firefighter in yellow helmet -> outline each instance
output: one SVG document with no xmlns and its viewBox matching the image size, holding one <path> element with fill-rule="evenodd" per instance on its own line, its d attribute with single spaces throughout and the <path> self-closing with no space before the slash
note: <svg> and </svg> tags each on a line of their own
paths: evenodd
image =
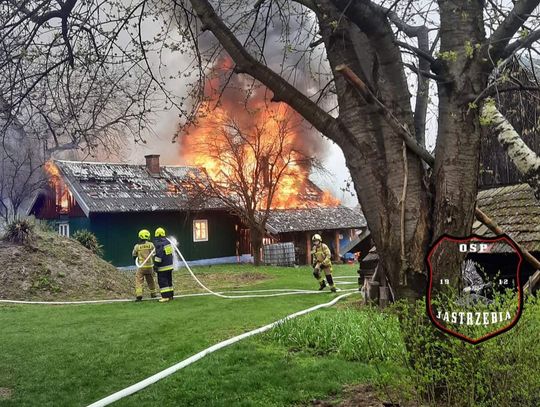
<svg viewBox="0 0 540 407">
<path fill-rule="evenodd" d="M 160 288 L 161 298 L 158 302 L 167 302 L 173 299 L 174 294 L 172 278 L 172 272 L 174 268 L 173 261 L 173 247 L 170 241 L 166 237 L 166 231 L 160 227 L 155 230 L 154 237 L 155 254 L 154 261 L 154 269 L 157 274 L 158 284 Z"/>
<path fill-rule="evenodd" d="M 333 281 L 332 272 L 331 253 L 329 247 L 322 242 L 322 238 L 318 233 L 312 236 L 312 241 L 314 245 L 312 249 L 312 265 L 314 269 L 313 274 L 320 284 L 319 290 L 323 290 L 326 286 L 325 276 L 332 292 L 336 292 L 336 288 Z M 324 277 L 321 273 L 321 269 L 324 273 Z"/>
<path fill-rule="evenodd" d="M 139 241 L 134 247 L 132 254 L 136 262 L 137 268 L 135 283 L 136 301 L 141 301 L 143 292 L 143 281 L 146 279 L 152 298 L 156 298 L 156 289 L 153 274 L 154 261 L 153 260 L 155 249 L 154 245 L 150 240 L 151 236 L 149 230 L 143 229 L 138 233 Z"/>
</svg>

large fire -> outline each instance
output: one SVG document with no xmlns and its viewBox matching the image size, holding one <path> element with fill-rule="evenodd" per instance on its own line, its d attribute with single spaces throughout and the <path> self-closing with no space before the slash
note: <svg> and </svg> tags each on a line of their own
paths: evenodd
<svg viewBox="0 0 540 407">
<path fill-rule="evenodd" d="M 283 103 L 268 103 L 266 96 L 251 97 L 246 108 L 245 96 L 239 91 L 220 94 L 215 83 L 209 81 L 206 85 L 206 94 L 212 96 L 198 109 L 198 119 L 181 138 L 181 155 L 184 164 L 204 168 L 210 177 L 226 191 L 235 189 L 228 182 L 241 176 L 248 178 L 258 172 L 262 174 L 256 182 L 259 189 L 264 189 L 268 184 L 268 177 L 279 180 L 275 183 L 275 191 L 270 207 L 276 209 L 337 206 L 341 203 L 327 191 L 322 191 L 309 180 L 312 162 L 309 157 L 312 150 L 302 135 L 301 117 Z M 222 62 L 221 69 L 231 69 L 230 60 L 226 59 Z M 260 198 L 259 209 L 266 209 L 266 198 Z M 281 164 L 283 170 L 278 178 L 274 177 Z M 216 103 L 220 96 L 220 102 Z"/>
<path fill-rule="evenodd" d="M 49 184 L 54 192 L 55 194 L 55 203 L 57 208 L 60 213 L 64 213 L 69 211 L 72 198 L 70 193 L 67 187 L 63 181 L 60 175 L 59 170 L 55 164 L 51 161 L 47 161 L 44 166 L 44 171 L 48 174 L 49 178 Z"/>
</svg>

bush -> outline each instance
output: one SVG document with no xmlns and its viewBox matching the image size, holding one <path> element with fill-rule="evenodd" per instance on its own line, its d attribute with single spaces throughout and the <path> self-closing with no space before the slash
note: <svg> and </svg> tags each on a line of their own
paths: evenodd
<svg viewBox="0 0 540 407">
<path fill-rule="evenodd" d="M 383 313 L 376 309 L 366 308 L 361 310 L 350 309 L 328 310 L 307 315 L 303 317 L 286 321 L 266 334 L 266 338 L 277 342 L 294 350 L 304 350 L 323 355 L 335 355 L 351 361 L 358 361 L 366 363 L 373 362 L 394 361 L 403 354 L 404 350 L 400 334 L 398 320 L 394 316 Z"/>
<path fill-rule="evenodd" d="M 538 333 L 540 329 L 540 300 L 530 297 L 526 302 L 521 319 L 513 329 L 496 337 L 476 345 L 472 345 L 442 333 L 432 325 L 426 314 L 426 305 L 424 299 L 412 305 L 403 303 L 397 305 L 396 309 L 400 315 L 400 321 L 403 338 L 407 345 L 404 359 L 408 365 L 410 374 L 409 383 L 418 402 L 430 405 L 461 406 L 540 406 L 540 376 L 537 371 L 540 361 L 540 352 L 538 352 Z M 495 301 L 505 301 L 504 295 L 497 295 Z"/>
<path fill-rule="evenodd" d="M 13 221 L 7 225 L 6 230 L 4 237 L 4 240 L 9 241 L 14 243 L 27 245 L 33 242 L 35 238 L 34 224 L 27 219 L 21 219 Z"/>
<path fill-rule="evenodd" d="M 97 255 L 102 256 L 103 254 L 102 245 L 100 245 L 96 236 L 91 232 L 87 230 L 83 229 L 84 230 L 79 230 L 72 235 L 73 239 L 77 240 L 77 241 Z"/>
</svg>

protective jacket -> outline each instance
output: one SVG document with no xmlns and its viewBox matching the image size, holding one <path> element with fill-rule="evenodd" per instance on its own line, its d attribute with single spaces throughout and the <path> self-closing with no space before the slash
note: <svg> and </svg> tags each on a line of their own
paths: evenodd
<svg viewBox="0 0 540 407">
<path fill-rule="evenodd" d="M 142 241 L 135 245 L 132 254 L 133 257 L 137 259 L 137 263 L 140 264 L 145 263 L 139 268 L 144 269 L 148 269 L 152 270 L 154 265 L 153 257 L 154 257 L 151 253 L 155 248 L 153 243 L 148 241 Z"/>
<path fill-rule="evenodd" d="M 156 251 L 154 259 L 155 265 L 155 269 L 157 272 L 173 270 L 173 248 L 170 242 L 166 238 L 162 237 L 154 238 L 154 243 Z"/>
<path fill-rule="evenodd" d="M 315 267 L 318 263 L 322 267 L 331 267 L 332 263 L 331 262 L 331 253 L 329 248 L 326 244 L 322 243 L 318 246 L 314 246 L 312 250 L 312 266 Z"/>
</svg>

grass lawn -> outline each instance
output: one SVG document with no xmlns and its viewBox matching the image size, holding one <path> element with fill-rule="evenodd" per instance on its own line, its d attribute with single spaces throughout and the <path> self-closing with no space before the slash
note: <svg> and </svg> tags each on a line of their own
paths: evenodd
<svg viewBox="0 0 540 407">
<path fill-rule="evenodd" d="M 331 300 L 336 294 L 326 293 L 314 295 L 291 295 L 282 297 L 228 300 L 214 297 L 197 297 L 181 298 L 165 305 L 154 302 L 67 306 L 0 306 L 0 341 L 2 348 L 0 355 L 0 388 L 9 396 L 0 397 L 0 406 L 84 406 L 145 378 L 220 341 L 276 320 L 296 311 Z M 315 356 L 311 353 L 297 352 L 291 353 L 285 345 L 258 338 L 253 338 L 216 353 L 128 398 L 121 401 L 116 405 L 223 405 L 289 405 L 338 392 L 344 384 L 372 380 L 377 374 L 372 365 L 347 361 L 336 355 Z M 196 269 L 195 273 L 213 289 L 236 287 L 244 289 L 293 288 L 312 289 L 317 285 L 308 267 L 296 269 L 269 267 L 256 269 L 250 266 L 215 266 Z M 176 288 L 193 290 L 194 286 L 184 270 L 175 275 Z M 335 275 L 355 275 L 355 266 L 337 266 Z M 380 370 L 392 372 L 395 368 L 381 363 Z M 260 272 L 267 278 L 243 278 Z M 215 277 L 214 272 L 223 273 L 223 281 Z M 227 275 L 240 276 L 236 280 Z"/>
</svg>

